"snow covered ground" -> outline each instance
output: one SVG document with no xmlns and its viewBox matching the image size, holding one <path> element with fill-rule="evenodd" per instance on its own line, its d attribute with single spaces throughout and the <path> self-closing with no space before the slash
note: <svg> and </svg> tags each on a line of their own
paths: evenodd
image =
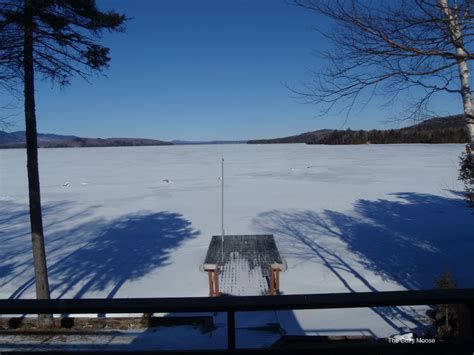
<svg viewBox="0 0 474 355">
<path fill-rule="evenodd" d="M 151 297 L 208 296 L 207 276 L 199 271 L 212 235 L 220 233 L 220 160 L 225 157 L 225 229 L 228 234 L 273 233 L 281 253 L 287 259 L 288 269 L 281 277 L 281 289 L 285 294 L 376 291 L 432 288 L 435 275 L 449 269 L 460 287 L 474 287 L 474 270 L 470 265 L 474 248 L 474 216 L 465 206 L 460 193 L 462 187 L 457 180 L 458 159 L 464 145 L 397 145 L 317 146 L 296 144 L 292 145 L 227 145 L 46 149 L 40 150 L 40 168 L 47 255 L 53 297 Z M 0 150 L 0 298 L 34 298 L 34 292 L 27 198 L 26 159 L 24 150 Z M 385 336 L 416 328 L 423 322 L 423 312 L 406 308 L 278 312 L 271 316 L 279 321 L 288 334 L 363 334 Z M 237 327 L 250 322 L 258 323 L 259 318 L 239 315 Z"/>
</svg>

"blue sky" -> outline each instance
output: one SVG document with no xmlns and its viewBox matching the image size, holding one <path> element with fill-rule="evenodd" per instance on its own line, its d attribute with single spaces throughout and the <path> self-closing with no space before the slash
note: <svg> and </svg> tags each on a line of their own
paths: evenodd
<svg viewBox="0 0 474 355">
<path fill-rule="evenodd" d="M 318 108 L 312 105 L 304 104 L 287 89 L 286 84 L 297 89 L 311 76 L 311 72 L 327 65 L 313 54 L 315 50 L 328 48 L 329 44 L 314 29 L 328 26 L 327 22 L 313 13 L 292 4 L 290 0 L 103 0 L 98 2 L 101 9 L 114 9 L 131 17 L 125 33 L 106 34 L 101 42 L 110 47 L 112 60 L 105 77 L 94 77 L 89 84 L 81 79 L 72 79 L 72 85 L 61 89 L 47 81 L 37 82 L 37 99 L 38 131 L 45 133 L 70 134 L 87 137 L 138 137 L 168 140 L 178 139 L 189 140 L 244 139 L 279 137 L 325 128 L 340 128 L 365 129 L 394 127 L 385 123 L 398 107 L 380 107 L 380 100 L 376 99 L 362 111 L 355 110 L 345 124 L 346 115 L 336 112 L 325 117 L 317 117 Z M 451 97 L 438 108 L 441 114 L 458 113 L 460 106 L 459 98 Z M 22 112 L 19 108 L 15 129 L 23 129 Z"/>
</svg>

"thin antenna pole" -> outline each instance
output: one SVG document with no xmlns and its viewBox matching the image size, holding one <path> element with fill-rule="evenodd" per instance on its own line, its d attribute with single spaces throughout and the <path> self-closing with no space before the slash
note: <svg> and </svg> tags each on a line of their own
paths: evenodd
<svg viewBox="0 0 474 355">
<path fill-rule="evenodd" d="M 222 158 L 222 164 L 221 183 L 221 222 L 222 234 L 221 238 L 222 240 L 221 251 L 222 263 L 224 260 L 224 237 L 225 233 L 224 228 L 224 158 Z"/>
</svg>

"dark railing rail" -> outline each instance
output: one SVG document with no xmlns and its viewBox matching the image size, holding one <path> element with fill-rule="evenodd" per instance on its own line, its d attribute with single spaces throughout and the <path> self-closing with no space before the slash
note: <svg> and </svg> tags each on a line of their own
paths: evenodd
<svg viewBox="0 0 474 355">
<path fill-rule="evenodd" d="M 455 304 L 474 304 L 474 289 L 458 289 L 454 290 L 400 291 L 326 294 L 308 294 L 296 295 L 264 296 L 214 297 L 156 298 L 127 298 L 105 299 L 56 299 L 48 300 L 16 299 L 0 300 L 0 314 L 7 314 L 64 313 L 108 313 L 199 312 L 223 312 L 232 311 L 236 312 L 251 311 L 278 310 L 348 308 L 378 307 L 412 305 Z"/>
<path fill-rule="evenodd" d="M 469 342 L 463 342 L 463 349 L 470 351 L 474 349 L 470 344 L 474 337 L 473 331 L 474 319 L 474 289 L 458 289 L 452 290 L 404 291 L 322 294 L 287 295 L 273 296 L 209 297 L 171 298 L 69 299 L 37 300 L 26 299 L 6 300 L 0 300 L 0 314 L 37 314 L 54 313 L 59 314 L 122 313 L 215 312 L 227 312 L 228 330 L 228 350 L 235 350 L 235 312 L 282 310 L 357 308 L 382 307 L 416 305 L 453 304 L 461 305 L 460 320 L 462 339 Z M 406 347 L 407 350 L 419 349 L 419 347 Z M 433 346 L 428 346 L 429 352 L 433 353 Z M 443 345 L 438 348 L 447 347 Z"/>
</svg>

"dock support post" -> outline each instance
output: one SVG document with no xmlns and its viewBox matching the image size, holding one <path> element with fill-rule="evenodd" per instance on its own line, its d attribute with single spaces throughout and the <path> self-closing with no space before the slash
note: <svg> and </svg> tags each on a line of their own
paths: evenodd
<svg viewBox="0 0 474 355">
<path fill-rule="evenodd" d="M 214 280 L 215 296 L 220 296 L 219 286 L 218 275 L 218 269 L 214 270 Z"/>
<path fill-rule="evenodd" d="M 269 294 L 272 295 L 279 295 L 280 291 L 280 268 L 272 265 L 269 269 L 270 274 L 270 278 L 269 282 L 270 284 Z"/>
<path fill-rule="evenodd" d="M 274 294 L 278 295 L 280 292 L 280 269 L 276 268 L 278 269 L 275 269 L 276 277 L 276 293 Z"/>
<path fill-rule="evenodd" d="M 206 269 L 204 270 L 208 273 L 209 291 L 209 296 L 212 297 L 220 296 L 219 286 L 218 273 L 218 269 L 216 268 L 214 269 Z"/>
<path fill-rule="evenodd" d="M 209 283 L 209 296 L 212 297 L 214 296 L 214 290 L 213 281 L 212 272 L 211 270 L 207 270 Z"/>
<path fill-rule="evenodd" d="M 273 268 L 270 268 L 270 295 L 275 295 L 275 280 L 274 275 Z"/>
</svg>

